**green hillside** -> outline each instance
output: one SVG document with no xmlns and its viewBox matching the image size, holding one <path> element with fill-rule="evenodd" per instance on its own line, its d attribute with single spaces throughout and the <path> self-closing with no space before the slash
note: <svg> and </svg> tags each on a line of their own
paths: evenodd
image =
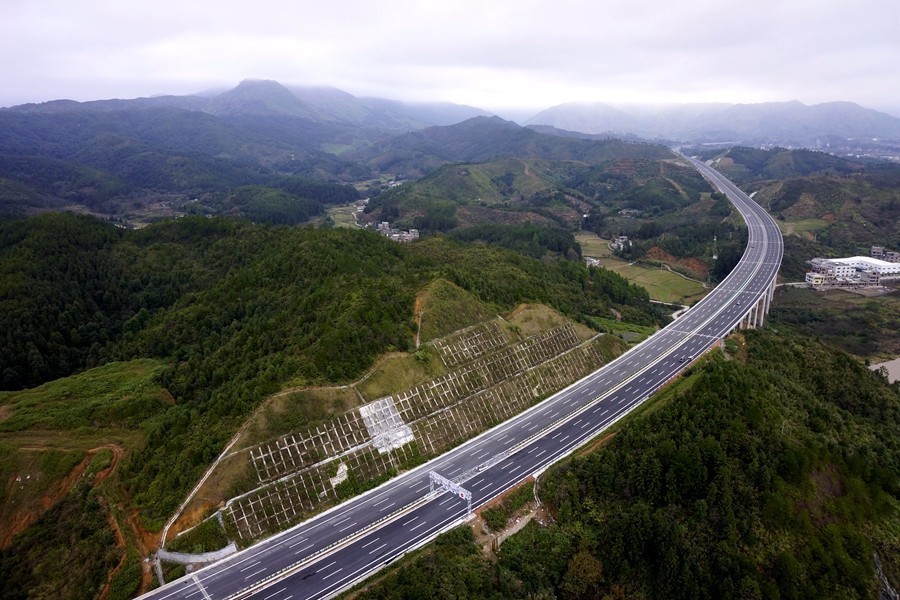
<svg viewBox="0 0 900 600">
<path fill-rule="evenodd" d="M 578 161 L 590 164 L 595 164 L 621 157 L 638 157 L 654 159 L 672 158 L 671 152 L 661 145 L 628 143 L 617 140 L 588 140 L 544 134 L 496 117 L 476 117 L 460 123 L 444 127 L 432 127 L 378 141 L 356 152 L 347 154 L 347 158 L 360 161 L 378 172 L 396 174 L 408 179 L 420 177 L 447 163 L 479 163 L 492 161 L 504 157 L 535 158 L 558 161 Z"/>
<path fill-rule="evenodd" d="M 151 441 L 149 436 L 174 400 L 158 381 L 165 364 L 158 360 L 142 359 L 126 362 L 115 362 L 23 391 L 0 393 L 0 548 L 0 597 L 16 598 L 26 591 L 36 597 L 75 598 L 92 597 L 107 581 L 113 568 L 121 564 L 111 581 L 111 598 L 126 598 L 136 594 L 141 578 L 141 559 L 146 553 L 140 523 L 133 513 L 133 497 L 124 484 L 122 474 L 135 453 Z M 117 541 L 115 529 L 123 536 Z"/>
<path fill-rule="evenodd" d="M 47 215 L 24 221 L 6 223 L 0 231 L 0 285 L 4 291 L 0 306 L 0 328 L 6 336 L 0 350 L 0 369 L 6 389 L 32 385 L 113 360 L 155 357 L 166 363 L 157 379 L 176 401 L 147 426 L 149 443 L 132 457 L 122 470 L 123 483 L 148 526 L 157 528 L 254 406 L 288 381 L 313 384 L 346 381 L 358 376 L 386 351 L 408 349 L 413 341 L 414 294 L 436 278 L 447 279 L 484 303 L 507 311 L 521 303 L 541 301 L 584 323 L 592 317 L 609 317 L 613 308 L 631 322 L 652 326 L 663 321 L 642 289 L 607 271 L 588 270 L 581 262 L 560 260 L 547 263 L 494 247 L 469 245 L 442 237 L 402 246 L 365 231 L 270 228 L 221 219 L 187 218 L 129 232 L 72 215 Z"/>
<path fill-rule="evenodd" d="M 790 149 L 778 148 L 767 150 L 744 147 L 733 147 L 723 154 L 715 151 L 708 151 L 707 157 L 715 159 L 714 165 L 738 184 L 752 181 L 782 179 L 820 174 L 834 174 L 847 175 L 863 170 L 863 165 L 826 153 L 803 149 Z"/>
</svg>

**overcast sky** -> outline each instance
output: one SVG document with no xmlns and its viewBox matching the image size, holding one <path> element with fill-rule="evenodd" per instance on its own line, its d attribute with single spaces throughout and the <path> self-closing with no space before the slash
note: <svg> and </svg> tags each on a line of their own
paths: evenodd
<svg viewBox="0 0 900 600">
<path fill-rule="evenodd" d="M 537 110 L 568 101 L 624 103 L 801 101 L 809 104 L 844 99 L 900 115 L 900 0 L 455 0 L 449 1 L 355 0 L 0 0 L 0 106 L 65 98 L 80 100 L 194 93 L 207 89 L 232 87 L 245 78 L 274 79 L 288 85 L 331 85 L 360 96 L 375 96 L 417 101 L 446 100 L 495 110 L 511 106 Z"/>
</svg>

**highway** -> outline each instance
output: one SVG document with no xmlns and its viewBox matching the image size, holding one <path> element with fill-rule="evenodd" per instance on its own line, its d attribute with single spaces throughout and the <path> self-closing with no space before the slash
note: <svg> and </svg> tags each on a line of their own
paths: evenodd
<svg viewBox="0 0 900 600">
<path fill-rule="evenodd" d="M 424 465 L 399 476 L 377 488 L 219 562 L 144 595 L 152 600 L 250 598 L 269 600 L 328 598 L 342 591 L 406 553 L 434 539 L 440 533 L 468 518 L 467 503 L 456 495 L 439 489 L 430 494 L 429 470 L 453 480 L 471 493 L 473 508 L 482 505 L 564 457 L 630 412 L 743 322 L 762 319 L 783 254 L 782 236 L 773 219 L 731 182 L 705 164 L 689 158 L 694 166 L 731 200 L 748 225 L 749 241 L 741 260 L 727 278 L 684 315 L 614 361 L 530 409 Z"/>
</svg>

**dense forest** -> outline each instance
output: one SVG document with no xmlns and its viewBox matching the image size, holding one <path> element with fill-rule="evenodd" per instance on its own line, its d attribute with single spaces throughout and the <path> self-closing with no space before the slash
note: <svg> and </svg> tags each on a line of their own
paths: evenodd
<svg viewBox="0 0 900 600">
<path fill-rule="evenodd" d="M 728 354 L 715 353 L 669 390 L 648 414 L 636 416 L 604 447 L 554 468 L 540 482 L 540 498 L 556 518 L 546 529 L 532 523 L 504 543 L 494 560 L 485 557 L 474 543 L 470 527 L 454 530 L 358 595 L 363 599 L 465 598 L 872 598 L 877 594 L 873 555 L 876 551 L 896 587 L 900 573 L 897 541 L 900 459 L 900 384 L 891 385 L 844 353 L 800 337 L 782 337 L 766 331 L 750 331 L 744 342 L 728 342 Z"/>
<path fill-rule="evenodd" d="M 347 381 L 359 376 L 382 352 L 408 349 L 413 338 L 412 306 L 416 292 L 439 276 L 457 284 L 500 312 L 523 302 L 543 302 L 586 324 L 591 316 L 610 316 L 613 308 L 633 322 L 651 326 L 665 321 L 649 302 L 646 291 L 607 271 L 587 268 L 578 260 L 541 261 L 493 246 L 477 246 L 438 236 L 408 246 L 396 244 L 372 232 L 263 226 L 221 218 L 187 218 L 160 223 L 137 231 L 122 230 L 87 217 L 51 214 L 0 224 L 0 332 L 0 367 L 4 390 L 28 387 L 110 361 L 149 357 L 162 358 L 167 364 L 157 379 L 176 401 L 142 424 L 150 444 L 124 461 L 121 477 L 148 527 L 157 528 L 247 415 L 262 399 L 288 382 L 314 384 Z"/>
</svg>

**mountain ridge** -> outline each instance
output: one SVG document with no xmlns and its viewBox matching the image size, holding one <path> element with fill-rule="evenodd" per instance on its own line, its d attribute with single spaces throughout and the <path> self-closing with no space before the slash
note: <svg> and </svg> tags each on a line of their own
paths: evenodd
<svg viewBox="0 0 900 600">
<path fill-rule="evenodd" d="M 328 123 L 343 123 L 383 129 L 411 130 L 436 125 L 447 125 L 476 116 L 490 115 L 487 111 L 474 107 L 446 102 L 412 103 L 376 98 L 360 98 L 337 88 L 320 86 L 298 87 L 287 87 L 276 81 L 261 79 L 245 79 L 232 89 L 209 94 L 167 95 L 129 99 L 110 99 L 79 102 L 74 100 L 62 99 L 0 108 L 0 113 L 53 113 L 79 111 L 111 111 L 127 109 L 174 108 L 211 114 L 217 116 L 290 116 Z"/>
<path fill-rule="evenodd" d="M 541 111 L 527 120 L 525 125 L 544 125 L 591 134 L 630 133 L 644 137 L 704 143 L 721 142 L 737 142 L 747 144 L 787 144 L 818 147 L 837 140 L 857 137 L 900 138 L 900 118 L 846 101 L 839 101 L 808 105 L 793 101 L 750 104 L 691 104 L 656 107 L 638 106 L 619 108 L 600 103 L 565 103 Z"/>
</svg>

